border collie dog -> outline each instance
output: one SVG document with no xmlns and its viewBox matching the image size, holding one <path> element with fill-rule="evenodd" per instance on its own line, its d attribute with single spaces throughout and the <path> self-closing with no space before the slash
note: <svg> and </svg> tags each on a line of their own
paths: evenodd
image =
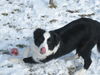
<svg viewBox="0 0 100 75">
<path fill-rule="evenodd" d="M 60 57 L 69 53 L 74 50 L 76 50 L 76 53 L 84 59 L 84 69 L 88 69 L 91 64 L 92 60 L 91 59 L 91 51 L 95 44 L 97 44 L 98 51 L 100 52 L 100 23 L 94 20 L 87 18 L 82 18 L 75 20 L 70 23 L 59 29 L 58 29 L 51 31 L 46 31 L 43 29 L 38 28 L 34 31 L 33 36 L 33 41 L 32 41 L 33 43 L 31 47 L 32 55 L 31 57 L 24 58 L 23 61 L 27 63 L 34 63 L 32 64 L 42 62 L 44 63 L 50 60 Z"/>
</svg>

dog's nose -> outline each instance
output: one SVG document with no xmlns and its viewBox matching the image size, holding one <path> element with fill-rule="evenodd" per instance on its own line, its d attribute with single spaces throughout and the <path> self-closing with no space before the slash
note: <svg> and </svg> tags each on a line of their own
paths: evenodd
<svg viewBox="0 0 100 75">
<path fill-rule="evenodd" d="M 46 52 L 46 48 L 44 47 L 42 47 L 40 52 L 41 54 L 45 54 Z"/>
</svg>

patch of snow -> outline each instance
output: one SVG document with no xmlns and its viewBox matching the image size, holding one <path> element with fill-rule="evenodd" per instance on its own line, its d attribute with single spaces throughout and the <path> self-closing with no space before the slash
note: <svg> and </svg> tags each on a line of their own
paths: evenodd
<svg viewBox="0 0 100 75">
<path fill-rule="evenodd" d="M 19 45 L 25 45 L 25 46 L 29 45 L 29 38 L 32 38 L 34 29 L 38 27 L 48 30 L 53 30 L 62 27 L 72 21 L 81 17 L 81 15 L 85 15 L 85 17 L 89 17 L 99 21 L 100 23 L 100 0 L 55 0 L 57 7 L 58 8 L 49 8 L 49 0 L 0 0 L 0 50 L 6 50 L 10 51 L 11 48 L 18 48 L 20 53 L 19 56 L 15 56 L 0 54 L 0 75 L 68 75 L 72 74 L 83 66 L 82 61 L 82 59 L 71 60 L 65 61 L 65 60 L 60 58 L 55 60 L 53 60 L 45 64 L 39 64 L 35 65 L 25 64 L 20 63 L 18 64 L 10 62 L 8 59 L 14 57 L 21 58 L 22 56 L 23 50 L 26 49 L 18 46 Z M 91 75 L 91 74 L 95 75 L 99 75 L 100 73 L 100 55 L 97 51 L 96 47 L 94 47 L 92 54 L 92 58 L 93 62 L 91 66 L 87 72 L 87 75 Z M 30 65 L 31 67 L 28 66 Z M 91 16 L 88 16 L 89 15 Z"/>
</svg>

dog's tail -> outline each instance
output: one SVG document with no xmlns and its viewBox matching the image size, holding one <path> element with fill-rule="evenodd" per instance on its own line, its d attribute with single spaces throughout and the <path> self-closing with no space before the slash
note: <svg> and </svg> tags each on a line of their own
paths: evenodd
<svg viewBox="0 0 100 75">
<path fill-rule="evenodd" d="M 98 41 L 97 46 L 98 52 L 100 52 L 100 41 Z"/>
</svg>

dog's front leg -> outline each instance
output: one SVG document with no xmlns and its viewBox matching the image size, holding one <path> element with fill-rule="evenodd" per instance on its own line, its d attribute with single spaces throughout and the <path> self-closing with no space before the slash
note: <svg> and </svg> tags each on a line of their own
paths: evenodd
<svg viewBox="0 0 100 75">
<path fill-rule="evenodd" d="M 25 58 L 22 60 L 26 63 L 35 64 L 39 62 L 36 62 L 35 59 L 34 61 L 32 57 L 27 57 L 29 58 Z"/>
</svg>

